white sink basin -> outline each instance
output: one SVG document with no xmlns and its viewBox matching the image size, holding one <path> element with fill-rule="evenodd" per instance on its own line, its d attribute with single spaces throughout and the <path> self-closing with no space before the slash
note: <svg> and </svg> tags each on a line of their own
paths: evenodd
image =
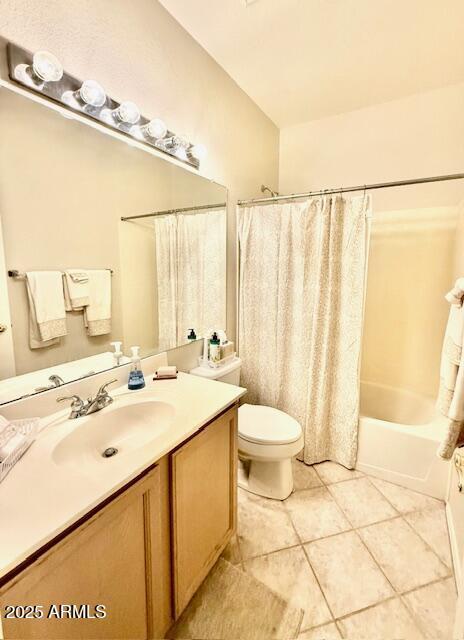
<svg viewBox="0 0 464 640">
<path fill-rule="evenodd" d="M 75 467 L 80 471 L 85 473 L 86 469 L 101 468 L 153 442 L 167 430 L 172 423 L 175 411 L 171 404 L 155 400 L 147 400 L 135 403 L 118 404 L 117 399 L 112 405 L 96 413 L 69 421 L 75 424 L 75 428 L 57 444 L 52 453 L 52 458 L 56 464 Z M 116 453 L 109 451 L 110 456 L 106 457 L 102 454 L 108 449 L 117 449 Z"/>
</svg>

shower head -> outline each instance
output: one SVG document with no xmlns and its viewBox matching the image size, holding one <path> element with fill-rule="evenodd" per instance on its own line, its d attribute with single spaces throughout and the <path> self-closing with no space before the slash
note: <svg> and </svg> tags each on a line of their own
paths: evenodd
<svg viewBox="0 0 464 640">
<path fill-rule="evenodd" d="M 264 185 L 261 185 L 261 192 L 263 193 L 267 192 L 266 191 L 270 193 L 272 197 L 275 197 L 279 195 L 279 193 L 275 191 Z"/>
</svg>

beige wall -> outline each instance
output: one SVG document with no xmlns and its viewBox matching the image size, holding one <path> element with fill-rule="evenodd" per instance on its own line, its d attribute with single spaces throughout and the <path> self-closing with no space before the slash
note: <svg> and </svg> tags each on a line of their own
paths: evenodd
<svg viewBox="0 0 464 640">
<path fill-rule="evenodd" d="M 464 169 L 464 83 L 324 119 L 281 129 L 279 190 L 283 193 L 287 193 L 317 189 L 454 173 L 462 173 Z M 375 210 L 396 210 L 455 204 L 464 196 L 464 181 L 399 188 L 373 192 Z"/>
<path fill-rule="evenodd" d="M 277 185 L 278 167 L 278 129 L 224 71 L 164 9 L 156 0 L 75 0 L 1 0 L 0 34 L 32 50 L 45 48 L 55 53 L 68 71 L 81 78 L 95 78 L 103 84 L 109 94 L 118 99 L 131 99 L 137 102 L 145 115 L 162 117 L 173 130 L 186 133 L 192 140 L 204 142 L 210 152 L 201 172 L 230 188 L 231 200 L 258 195 L 261 182 Z M 233 335 L 235 331 L 235 210 L 232 206 L 229 214 L 228 281 L 228 330 Z"/>
<path fill-rule="evenodd" d="M 448 309 L 443 296 L 463 267 L 464 233 L 456 234 L 455 208 L 464 195 L 464 181 L 372 191 L 374 215 L 368 279 L 362 371 L 363 379 L 432 395 L 436 392 L 441 347 Z M 284 193 L 453 173 L 464 172 L 464 83 L 336 116 L 285 128 L 281 132 L 279 190 Z"/>
</svg>

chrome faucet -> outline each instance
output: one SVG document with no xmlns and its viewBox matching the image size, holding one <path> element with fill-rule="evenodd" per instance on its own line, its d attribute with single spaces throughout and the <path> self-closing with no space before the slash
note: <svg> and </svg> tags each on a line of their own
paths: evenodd
<svg viewBox="0 0 464 640">
<path fill-rule="evenodd" d="M 107 387 L 118 380 L 115 379 L 103 384 L 99 389 L 94 398 L 90 397 L 85 401 L 77 395 L 56 398 L 58 403 L 67 400 L 72 400 L 71 407 L 71 412 L 68 419 L 74 419 L 88 415 L 95 412 L 99 411 L 112 403 L 114 399 L 108 394 Z"/>
<path fill-rule="evenodd" d="M 59 375 L 52 375 L 49 377 L 49 381 L 52 382 L 55 387 L 58 387 L 66 383 L 64 381 Z"/>
<path fill-rule="evenodd" d="M 65 382 L 60 376 L 53 374 L 48 379 L 52 384 L 48 386 L 44 386 L 35 388 L 34 392 L 41 392 L 50 390 L 65 384 Z"/>
</svg>

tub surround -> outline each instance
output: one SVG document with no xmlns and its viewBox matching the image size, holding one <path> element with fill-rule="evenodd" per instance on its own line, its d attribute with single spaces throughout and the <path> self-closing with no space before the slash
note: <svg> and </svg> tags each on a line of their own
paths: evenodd
<svg viewBox="0 0 464 640">
<path fill-rule="evenodd" d="M 84 466 L 80 469 L 57 463 L 52 454 L 56 446 L 82 424 L 81 419 L 68 420 L 69 407 L 42 418 L 42 424 L 37 440 L 0 486 L 0 511 L 7 526 L 0 529 L 0 579 L 6 579 L 7 574 L 100 504 L 106 500 L 195 433 L 246 393 L 245 389 L 215 382 L 180 373 L 176 380 L 152 381 L 152 375 L 146 375 L 147 385 L 144 390 L 129 393 L 126 384 L 110 392 L 115 403 L 95 416 L 123 405 L 154 400 L 168 403 L 174 410 L 171 424 L 151 441 L 130 453 L 102 462 L 98 470 Z M 98 377 L 111 378 L 111 371 Z M 92 379 L 92 387 L 95 391 L 98 383 Z M 162 357 L 154 358 L 160 364 Z"/>
</svg>

